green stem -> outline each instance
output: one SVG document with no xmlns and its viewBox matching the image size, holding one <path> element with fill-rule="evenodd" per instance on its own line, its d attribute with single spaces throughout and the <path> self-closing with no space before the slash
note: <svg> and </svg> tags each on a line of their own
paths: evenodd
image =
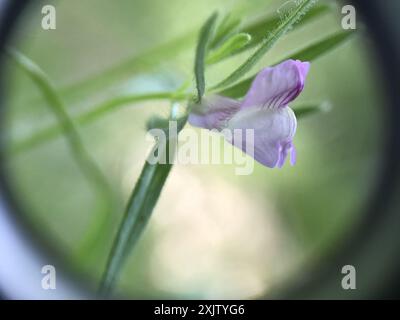
<svg viewBox="0 0 400 320">
<path fill-rule="evenodd" d="M 169 99 L 175 98 L 177 101 L 188 97 L 183 93 L 177 94 L 173 92 L 157 92 L 159 93 L 141 94 L 129 95 L 115 98 L 111 100 L 101 103 L 93 107 L 89 108 L 90 109 L 74 118 L 72 120 L 80 125 L 86 125 L 97 120 L 102 116 L 112 111 L 131 104 L 145 101 Z M 63 128 L 58 124 L 54 125 L 34 133 L 27 138 L 25 138 L 17 142 L 10 146 L 10 153 L 14 155 L 42 144 L 58 136 L 63 132 Z"/>
<path fill-rule="evenodd" d="M 211 40 L 214 27 L 217 17 L 217 13 L 213 13 L 207 20 L 203 26 L 200 32 L 199 40 L 196 49 L 196 54 L 195 58 L 194 71 L 196 80 L 197 94 L 197 102 L 199 102 L 204 94 L 205 90 L 205 61 L 207 50 L 208 45 Z"/>
<path fill-rule="evenodd" d="M 138 181 L 127 204 L 126 210 L 106 266 L 99 291 L 101 296 L 108 296 L 124 263 L 130 252 L 136 244 L 146 225 L 157 202 L 163 187 L 173 164 L 172 158 L 175 154 L 175 144 L 177 136 L 171 136 L 167 134 L 168 138 L 164 145 L 157 143 L 153 148 L 151 156 L 157 151 L 159 160 L 164 155 L 166 160 L 165 163 L 158 162 L 154 164 L 146 161 Z M 200 31 L 195 57 L 195 72 L 197 91 L 197 101 L 199 101 L 204 93 L 205 87 L 204 64 L 208 46 L 210 41 L 217 15 L 215 12 L 204 24 Z M 187 122 L 188 112 L 181 118 L 177 118 L 177 105 L 173 104 L 171 112 L 170 120 L 177 121 L 177 131 L 179 132 Z M 186 111 L 190 110 L 190 100 L 189 105 Z M 181 91 L 177 91 L 178 96 Z M 176 94 L 172 100 L 174 102 Z"/>
<path fill-rule="evenodd" d="M 161 163 L 151 164 L 146 161 L 126 208 L 123 220 L 122 221 L 107 263 L 106 270 L 104 274 L 100 288 L 100 295 L 104 297 L 108 296 L 115 282 L 117 276 L 121 269 L 124 262 L 128 256 L 128 252 L 133 248 L 143 231 L 147 223 L 156 204 L 169 173 L 172 167 L 172 163 L 160 164 Z M 165 153 L 168 160 L 170 150 L 167 142 Z"/>
<path fill-rule="evenodd" d="M 276 65 L 286 60 L 291 59 L 311 62 L 321 57 L 345 42 L 347 40 L 355 33 L 351 31 L 341 31 L 329 35 L 316 42 L 314 42 L 307 46 L 291 54 L 283 59 L 280 59 L 271 65 Z M 218 94 L 229 97 L 234 98 L 240 98 L 244 96 L 249 89 L 251 84 L 255 78 L 257 74 L 251 76 L 240 81 L 229 87 L 224 88 L 223 90 L 218 92 Z"/>
<path fill-rule="evenodd" d="M 15 50 L 10 49 L 6 52 L 28 76 L 32 79 L 43 95 L 50 109 L 54 114 L 65 137 L 75 160 L 80 167 L 82 172 L 90 182 L 97 192 L 101 211 L 99 215 L 96 215 L 91 227 L 79 247 L 90 249 L 94 246 L 99 235 L 106 225 L 114 204 L 110 195 L 112 195 L 111 189 L 105 177 L 95 162 L 85 148 L 74 122 L 69 116 L 63 103 L 50 81 L 45 74 L 35 63 L 25 56 Z"/>
<path fill-rule="evenodd" d="M 238 68 L 234 71 L 225 79 L 210 89 L 213 90 L 228 86 L 236 81 L 250 70 L 264 55 L 278 40 L 278 39 L 284 35 L 292 28 L 294 24 L 300 20 L 305 13 L 309 10 L 316 0 L 303 0 L 291 14 L 280 23 L 276 29 L 272 31 L 255 52 Z"/>
</svg>

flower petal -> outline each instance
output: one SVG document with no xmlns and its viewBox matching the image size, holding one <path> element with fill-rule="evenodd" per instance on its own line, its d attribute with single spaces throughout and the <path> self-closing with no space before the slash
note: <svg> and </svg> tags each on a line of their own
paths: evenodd
<svg viewBox="0 0 400 320">
<path fill-rule="evenodd" d="M 287 60 L 273 67 L 269 67 L 264 69 L 257 75 L 243 101 L 242 108 L 256 107 L 259 108 L 272 108 L 272 109 L 284 107 L 298 96 L 304 87 L 305 79 L 309 69 L 309 63 L 296 60 Z"/>
<path fill-rule="evenodd" d="M 292 143 L 292 146 L 290 156 L 290 163 L 292 166 L 296 164 L 297 158 L 297 152 L 295 147 Z"/>
<path fill-rule="evenodd" d="M 243 109 L 236 113 L 228 123 L 228 128 L 232 131 L 233 141 L 229 141 L 235 146 L 240 148 L 262 164 L 268 167 L 272 168 L 277 166 L 281 167 L 284 163 L 289 151 L 292 151 L 292 162 L 295 157 L 292 141 L 296 130 L 297 122 L 293 111 L 289 107 L 277 109 L 257 109 L 253 108 Z M 254 129 L 254 141 L 248 141 L 246 138 L 245 129 Z M 235 129 L 242 129 L 242 135 L 235 135 Z M 249 153 L 254 151 L 254 155 Z"/>
<path fill-rule="evenodd" d="M 229 98 L 217 95 L 215 95 L 208 98 L 203 98 L 202 103 L 195 106 L 189 116 L 188 120 L 191 125 L 198 127 L 209 129 L 216 129 L 220 130 L 225 127 L 227 122 L 240 108 L 240 102 Z"/>
<path fill-rule="evenodd" d="M 296 153 L 295 149 L 291 140 L 289 141 L 283 141 L 283 143 L 281 143 L 279 148 L 280 152 L 279 160 L 278 160 L 277 165 L 280 169 L 283 166 L 289 152 L 290 150 L 290 161 L 291 165 L 294 165 L 296 160 Z"/>
</svg>

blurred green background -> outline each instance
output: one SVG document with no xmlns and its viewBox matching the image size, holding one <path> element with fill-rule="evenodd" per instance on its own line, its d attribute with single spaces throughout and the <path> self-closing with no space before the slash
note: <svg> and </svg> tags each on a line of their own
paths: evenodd
<svg viewBox="0 0 400 320">
<path fill-rule="evenodd" d="M 345 240 L 362 217 L 359 208 L 372 188 L 379 159 L 382 121 L 381 108 L 384 102 L 376 78 L 377 73 L 362 26 L 359 22 L 357 36 L 312 64 L 304 91 L 294 104 L 328 102 L 332 105 L 331 111 L 300 119 L 295 141 L 299 161 L 293 168 L 286 164 L 283 169 L 269 169 L 256 163 L 253 175 L 240 176 L 234 175 L 234 165 L 176 165 L 171 172 L 148 227 L 125 267 L 117 289 L 129 297 L 154 298 L 250 298 L 272 293 L 286 281 L 305 277 L 311 268 Z M 201 1 L 173 0 L 150 0 L 144 1 L 71 0 L 48 2 L 55 5 L 57 12 L 57 30 L 45 31 L 41 28 L 41 5 L 33 5 L 27 10 L 15 35 L 14 46 L 41 66 L 61 93 L 70 114 L 78 114 L 99 102 L 123 94 L 173 90 L 193 74 L 193 63 L 196 35 L 200 26 L 214 10 L 224 13 L 231 11 L 247 21 L 275 12 L 285 3 L 281 11 L 288 10 L 286 1 L 205 0 Z M 100 277 L 126 202 L 152 144 L 146 141 L 145 122 L 152 114 L 167 115 L 170 102 L 151 101 L 132 105 L 114 111 L 80 130 L 87 147 L 107 176 L 116 194 L 118 205 L 94 247 L 84 253 L 80 249 L 81 242 L 96 217 L 98 199 L 75 163 L 62 136 L 28 150 L 9 154 L 7 166 L 12 185 L 32 227 L 61 255 L 72 269 L 84 276 L 95 286 Z M 9 61 L 7 131 L 10 146 L 56 121 L 34 84 Z M 255 70 L 275 62 L 291 52 L 340 29 L 340 8 L 333 6 L 330 12 L 285 36 L 265 57 Z M 207 74 L 208 83 L 217 83 L 248 56 L 247 52 L 210 69 Z M 104 75 L 103 71 L 125 61 L 122 66 Z M 158 51 L 151 49 L 172 42 Z"/>
</svg>

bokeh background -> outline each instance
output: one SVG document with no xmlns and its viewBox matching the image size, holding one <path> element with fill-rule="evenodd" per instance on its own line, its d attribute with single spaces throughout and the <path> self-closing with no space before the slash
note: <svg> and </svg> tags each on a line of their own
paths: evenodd
<svg viewBox="0 0 400 320">
<path fill-rule="evenodd" d="M 372 188 L 380 160 L 383 98 L 367 34 L 358 19 L 356 35 L 343 45 L 312 63 L 305 90 L 292 106 L 308 103 L 329 103 L 332 109 L 300 120 L 295 140 L 298 156 L 297 166 L 271 170 L 256 163 L 253 175 L 236 176 L 233 165 L 177 165 L 173 168 L 148 226 L 124 269 L 116 291 L 129 297 L 154 298 L 252 298 L 271 295 L 283 285 L 304 277 L 337 246 L 342 245 L 363 217 L 360 209 Z M 104 0 L 71 1 L 53 1 L 57 11 L 57 30 L 45 31 L 41 28 L 41 5 L 33 5 L 27 10 L 15 35 L 13 45 L 41 66 L 59 89 L 71 115 L 76 115 L 100 102 L 122 94 L 154 92 L 177 89 L 186 78 L 193 79 L 193 61 L 197 30 L 212 11 L 232 12 L 247 21 L 287 10 L 286 1 L 207 0 L 203 1 L 163 0 L 136 1 L 118 0 L 118 4 Z M 126 202 L 143 165 L 151 144 L 146 140 L 145 122 L 152 114 L 168 115 L 169 102 L 153 101 L 133 104 L 111 112 L 94 123 L 79 127 L 86 145 L 112 185 L 118 205 L 110 215 L 105 228 L 92 248 L 82 248 L 82 241 L 99 218 L 99 199 L 76 165 L 62 136 L 45 143 L 22 151 L 13 147 L 39 130 L 55 123 L 55 119 L 32 81 L 9 60 L 6 133 L 9 143 L 7 170 L 14 191 L 32 228 L 63 260 L 70 269 L 81 275 L 94 287 L 99 281 Z M 254 70 L 269 65 L 312 42 L 341 29 L 340 7 L 333 4 L 330 12 L 285 36 L 265 57 Z M 214 67 L 207 74 L 208 83 L 215 83 L 247 57 L 247 52 Z"/>
</svg>

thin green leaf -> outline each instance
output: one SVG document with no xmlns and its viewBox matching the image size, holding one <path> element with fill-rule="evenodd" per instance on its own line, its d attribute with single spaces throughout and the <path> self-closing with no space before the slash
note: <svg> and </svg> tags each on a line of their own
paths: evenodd
<svg viewBox="0 0 400 320">
<path fill-rule="evenodd" d="M 251 84 L 254 79 L 256 75 L 247 78 L 230 87 L 229 87 L 218 92 L 219 95 L 221 95 L 233 98 L 240 98 L 244 96 L 250 88 Z"/>
<path fill-rule="evenodd" d="M 111 252 L 109 257 L 100 288 L 100 295 L 107 296 L 111 291 L 124 262 L 135 245 L 143 231 L 148 221 L 160 195 L 162 189 L 172 167 L 170 156 L 176 151 L 169 148 L 175 145 L 168 142 L 178 137 L 167 136 L 167 142 L 163 145 L 158 140 L 144 166 L 138 181 L 128 202 L 127 207 Z M 204 93 L 205 86 L 204 73 L 204 65 L 207 48 L 217 16 L 215 12 L 206 22 L 201 30 L 198 43 L 196 50 L 195 65 L 195 74 L 197 86 L 198 99 L 200 99 Z M 149 161 L 156 151 L 159 156 L 165 155 L 167 161 L 165 164 L 158 162 L 154 165 Z M 187 120 L 187 114 L 180 120 L 179 130 L 183 127 Z M 163 125 L 158 117 L 155 122 L 154 119 L 147 125 Z M 176 120 L 173 116 L 175 110 L 171 110 L 172 115 L 171 119 Z"/>
<path fill-rule="evenodd" d="M 253 54 L 238 68 L 230 74 L 227 78 L 223 80 L 212 88 L 213 90 L 228 86 L 240 79 L 243 76 L 258 62 L 271 47 L 297 23 L 311 8 L 314 4 L 316 0 L 303 0 L 291 13 L 284 18 L 281 22 L 267 37 Z"/>
<path fill-rule="evenodd" d="M 151 116 L 146 123 L 146 130 L 149 131 L 154 129 L 167 128 L 168 128 L 169 123 L 169 119 L 162 117 L 158 115 L 153 115 L 155 116 Z"/>
<path fill-rule="evenodd" d="M 70 104 L 79 103 L 85 98 L 95 95 L 106 88 L 114 87 L 130 79 L 133 75 L 150 70 L 162 61 L 176 57 L 177 53 L 189 47 L 194 43 L 194 39 L 197 31 L 193 29 L 165 43 L 162 43 L 152 48 L 146 50 L 113 65 L 72 84 L 67 85 L 61 88 L 57 88 L 57 92 Z M 26 103 L 33 106 L 40 104 L 40 100 L 32 97 Z"/>
<path fill-rule="evenodd" d="M 323 112 L 327 112 L 331 110 L 331 106 L 329 102 L 322 102 L 324 103 L 316 104 L 312 104 L 297 106 L 293 106 L 293 110 L 296 116 L 297 120 L 302 119 L 308 116 L 319 113 Z"/>
<path fill-rule="evenodd" d="M 228 57 L 233 55 L 247 45 L 251 40 L 251 36 L 246 33 L 239 33 L 232 36 L 226 40 L 223 44 L 213 51 L 210 52 L 206 60 L 206 64 L 213 64 L 218 62 Z"/>
<path fill-rule="evenodd" d="M 284 59 L 282 59 L 272 65 L 277 64 L 288 59 L 292 59 L 311 62 L 329 52 L 345 42 L 347 40 L 354 34 L 354 32 L 344 31 L 340 31 L 342 32 L 335 33 L 326 37 L 321 40 L 316 42 L 297 52 L 290 55 Z M 217 94 L 234 98 L 239 98 L 244 96 L 248 90 L 250 86 L 256 75 L 254 75 L 241 81 L 236 84 L 221 91 Z"/>
<path fill-rule="evenodd" d="M 217 13 L 213 13 L 207 20 L 201 29 L 196 50 L 195 63 L 195 71 L 194 69 L 195 74 L 197 91 L 197 101 L 200 101 L 204 94 L 205 88 L 205 59 L 209 42 L 212 37 L 212 34 L 215 23 L 217 17 Z"/>
<path fill-rule="evenodd" d="M 100 295 L 105 296 L 109 294 L 114 284 L 118 274 L 131 249 L 133 248 L 147 223 L 160 194 L 167 177 L 172 166 L 171 164 L 151 164 L 146 161 L 146 163 L 127 205 L 124 217 L 112 249 L 103 278 L 100 290 Z"/>
<path fill-rule="evenodd" d="M 102 115 L 111 111 L 117 108 L 139 102 L 154 100 L 162 100 L 174 98 L 182 99 L 188 95 L 183 95 L 177 96 L 173 93 L 169 92 L 157 92 L 159 93 L 142 94 L 134 95 L 136 94 L 118 97 L 100 104 L 96 107 L 92 108 L 92 110 L 79 116 L 77 119 L 80 124 L 86 124 L 91 122 L 97 119 Z"/>
<path fill-rule="evenodd" d="M 252 39 L 247 46 L 243 47 L 241 51 L 249 49 L 257 45 L 265 39 L 266 32 L 269 30 L 273 30 L 281 21 L 281 17 L 276 14 L 268 15 L 264 17 L 253 22 L 249 23 L 239 30 L 242 32 L 248 33 L 251 35 Z M 307 13 L 297 24 L 297 28 L 304 25 L 309 22 L 321 16 L 326 13 L 331 9 L 331 5 L 323 3 L 324 4 L 318 4 L 311 8 Z"/>
<path fill-rule="evenodd" d="M 231 36 L 233 32 L 237 29 L 241 22 L 241 19 L 234 17 L 233 18 L 231 14 L 226 14 L 228 15 L 225 15 L 221 22 L 218 26 L 214 36 L 210 43 L 210 49 L 214 49 L 220 45 L 227 37 Z"/>
<path fill-rule="evenodd" d="M 99 214 L 95 218 L 80 246 L 81 253 L 90 251 L 96 244 L 96 241 L 101 233 L 108 227 L 106 222 L 111 217 L 110 213 L 113 207 L 113 202 L 111 190 L 107 181 L 100 169 L 85 148 L 74 122 L 69 116 L 63 103 L 44 72 L 31 60 L 27 57 L 15 50 L 10 49 L 6 52 L 17 64 L 33 81 L 38 88 L 45 99 L 51 111 L 55 116 L 64 135 L 72 153 L 82 172 L 96 190 L 99 201 Z"/>
<path fill-rule="evenodd" d="M 273 30 L 282 20 L 280 16 L 276 14 L 271 14 L 252 22 L 248 23 L 241 28 L 238 32 L 243 33 L 248 33 L 251 37 L 251 41 L 250 41 L 231 54 L 222 58 L 227 58 L 243 52 L 252 48 L 259 44 L 265 39 L 266 32 L 269 30 Z M 332 6 L 327 4 L 320 4 L 311 8 L 307 13 L 297 24 L 297 28 L 302 26 L 311 21 L 321 16 L 326 13 L 330 10 Z M 237 27 L 240 22 L 238 19 L 233 26 L 231 30 L 227 30 L 225 36 L 219 36 L 217 44 L 214 42 L 217 40 L 213 40 L 210 46 L 213 50 L 223 43 L 223 41 L 230 37 Z M 226 18 L 221 22 L 221 26 L 225 20 L 230 20 Z M 292 30 L 288 30 L 289 33 Z"/>
<path fill-rule="evenodd" d="M 169 59 L 176 57 L 177 52 L 189 47 L 193 44 L 196 33 L 196 30 L 190 30 L 190 31 L 170 41 L 161 44 L 137 54 L 102 71 L 86 78 L 73 84 L 60 89 L 60 93 L 70 101 L 71 100 L 80 99 L 84 95 L 94 94 L 107 87 L 115 86 L 116 83 L 122 83 L 130 78 L 135 74 L 147 71 L 155 67 L 156 64 Z"/>
<path fill-rule="evenodd" d="M 170 158 L 175 151 L 173 143 L 168 143 L 178 137 L 167 136 L 167 141 L 163 144 L 158 141 L 154 147 L 144 166 L 127 205 L 125 213 L 112 248 L 102 280 L 99 293 L 103 296 L 107 296 L 111 291 L 124 262 L 135 245 L 146 225 L 156 204 L 172 166 Z M 204 75 L 204 65 L 207 48 L 217 16 L 215 12 L 206 22 L 201 30 L 196 51 L 195 66 L 195 72 L 198 95 L 199 100 L 204 93 L 205 86 Z M 154 165 L 149 161 L 156 152 L 160 156 L 164 155 L 166 160 L 165 164 L 158 162 Z M 180 121 L 179 129 L 183 128 L 187 120 L 187 114 Z M 160 124 L 160 118 L 154 119 L 148 125 Z M 171 119 L 176 120 L 174 116 L 174 109 L 171 112 Z"/>
<path fill-rule="evenodd" d="M 131 104 L 145 101 L 158 100 L 171 99 L 173 98 L 179 100 L 187 97 L 187 94 L 176 94 L 172 92 L 156 92 L 158 93 L 140 94 L 136 94 L 118 97 L 112 99 L 101 103 L 90 108 L 83 113 L 73 118 L 73 121 L 82 126 L 93 122 L 102 116 L 112 111 Z M 57 124 L 54 125 L 34 133 L 28 137 L 20 140 L 10 146 L 9 153 L 15 155 L 24 151 L 31 149 L 59 136 L 64 130 Z"/>
<path fill-rule="evenodd" d="M 156 153 L 160 156 L 165 155 L 166 163 L 164 164 L 160 163 L 152 164 L 147 160 L 145 164 L 127 205 L 124 217 L 122 221 L 109 258 L 100 288 L 100 292 L 101 296 L 107 296 L 111 291 L 124 262 L 137 242 L 145 227 L 157 202 L 161 192 L 172 166 L 172 162 L 168 160 L 173 156 L 175 150 L 174 137 L 170 137 L 166 134 L 167 140 L 164 146 L 157 142 L 150 154 L 148 160 Z M 183 127 L 187 120 L 187 116 L 177 119 L 178 123 L 178 132 Z"/>
<path fill-rule="evenodd" d="M 170 119 L 158 116 L 159 115 L 154 115 L 147 121 L 146 126 L 147 131 L 150 131 L 154 129 L 159 129 L 163 131 L 166 135 L 166 137 L 169 133 L 170 126 Z M 183 116 L 178 118 L 177 118 L 176 122 L 177 126 L 177 130 L 179 133 L 185 124 L 186 124 L 187 116 Z"/>
<path fill-rule="evenodd" d="M 295 59 L 303 61 L 312 61 L 320 57 L 334 49 L 341 44 L 342 44 L 351 37 L 355 33 L 352 31 L 341 31 L 330 35 L 323 39 L 314 43 L 303 49 L 297 52 L 292 54 L 285 58 L 280 60 L 278 63 L 290 59 Z"/>
</svg>

